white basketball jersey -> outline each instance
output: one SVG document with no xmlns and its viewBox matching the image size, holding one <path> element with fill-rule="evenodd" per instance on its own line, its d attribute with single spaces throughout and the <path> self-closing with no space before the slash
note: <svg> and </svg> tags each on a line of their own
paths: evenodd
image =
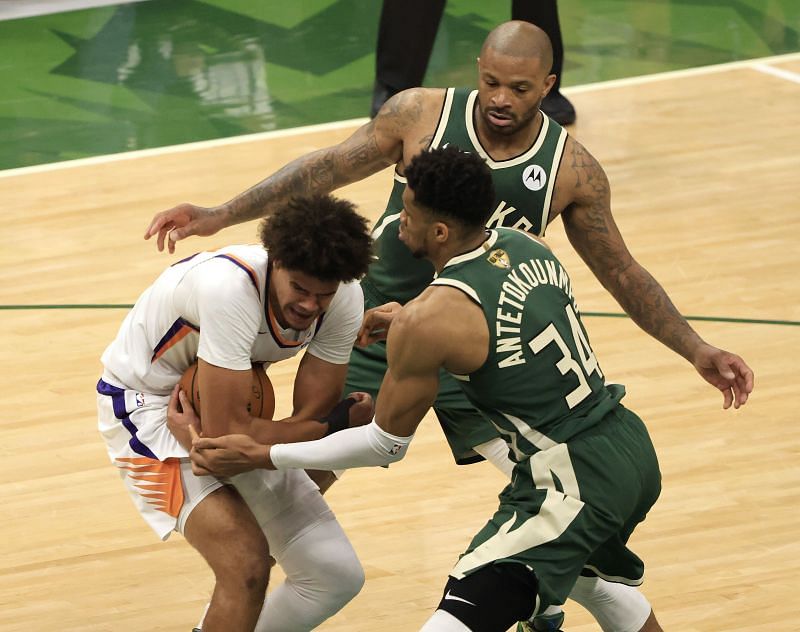
<svg viewBox="0 0 800 632">
<path fill-rule="evenodd" d="M 363 317 L 363 295 L 358 282 L 342 283 L 327 310 L 306 330 L 283 329 L 277 322 L 268 300 L 269 275 L 268 254 L 261 245 L 238 245 L 199 254 L 179 262 L 164 271 L 150 287 L 144 291 L 124 320 L 116 337 L 103 354 L 104 380 L 119 387 L 159 395 L 168 394 L 186 369 L 199 358 L 213 365 L 234 370 L 247 370 L 253 362 L 273 363 L 293 356 L 303 349 L 322 359 L 335 364 L 346 364 Z"/>
</svg>

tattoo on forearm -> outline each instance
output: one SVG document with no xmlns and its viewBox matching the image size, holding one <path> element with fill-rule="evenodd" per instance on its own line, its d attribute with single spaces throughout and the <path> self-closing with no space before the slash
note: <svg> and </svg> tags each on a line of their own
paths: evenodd
<svg viewBox="0 0 800 632">
<path fill-rule="evenodd" d="M 275 173 L 238 196 L 228 204 L 233 224 L 267 216 L 274 210 L 274 206 L 296 195 L 330 192 L 335 186 L 335 151 L 329 148 L 311 153 L 288 164 Z"/>
<path fill-rule="evenodd" d="M 676 352 L 688 358 L 700 338 L 677 309 L 663 288 L 651 274 L 633 259 L 620 237 L 610 212 L 610 195 L 608 179 L 599 164 L 577 141 L 573 146 L 570 158 L 573 171 L 577 180 L 576 193 L 581 208 L 579 225 L 570 231 L 570 239 L 585 259 L 594 273 L 630 317 L 645 331 Z"/>
<path fill-rule="evenodd" d="M 617 282 L 618 291 L 610 289 L 628 315 L 645 331 L 676 352 L 690 360 L 692 350 L 700 338 L 680 313 L 657 280 L 645 269 L 634 262 L 627 269 L 619 271 Z"/>
</svg>

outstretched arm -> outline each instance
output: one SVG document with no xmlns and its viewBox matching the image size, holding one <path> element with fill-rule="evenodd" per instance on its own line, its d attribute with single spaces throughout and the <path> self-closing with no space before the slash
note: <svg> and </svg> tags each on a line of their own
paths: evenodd
<svg viewBox="0 0 800 632">
<path fill-rule="evenodd" d="M 281 469 L 293 468 L 334 469 L 382 465 L 387 465 L 403 458 L 417 426 L 435 398 L 438 388 L 438 373 L 442 360 L 436 353 L 441 347 L 419 338 L 428 334 L 418 326 L 411 312 L 405 318 L 402 312 L 393 323 L 388 342 L 389 367 L 382 385 L 375 420 L 369 425 L 342 431 L 319 440 L 300 443 L 257 447 L 247 459 L 257 459 L 260 466 Z M 193 464 L 197 465 L 196 454 L 216 448 L 226 437 L 214 439 L 199 438 L 194 443 L 192 453 Z M 419 349 L 428 350 L 420 354 Z"/>
<path fill-rule="evenodd" d="M 368 426 L 347 430 L 319 441 L 272 446 L 267 456 L 278 469 L 305 467 L 329 469 L 385 465 L 402 459 L 418 425 L 435 400 L 439 385 L 439 372 L 442 367 L 458 373 L 468 373 L 480 367 L 486 360 L 489 336 L 486 322 L 481 309 L 459 290 L 447 287 L 429 287 L 424 293 L 397 312 L 392 322 L 387 341 L 387 370 L 378 395 L 374 422 Z M 448 316 L 456 312 L 461 316 L 455 324 Z"/>
<path fill-rule="evenodd" d="M 257 444 L 248 438 L 236 446 L 242 454 L 242 460 L 252 467 L 279 468 L 308 468 L 325 470 L 390 464 L 403 458 L 418 425 L 436 398 L 439 384 L 439 370 L 443 366 L 458 373 L 468 373 L 480 367 L 486 360 L 489 336 L 486 322 L 480 309 L 458 290 L 445 287 L 431 288 L 398 312 L 392 322 L 387 343 L 388 369 L 380 389 L 374 421 L 367 425 L 343 430 L 319 440 L 269 446 Z M 195 473 L 205 473 L 197 469 L 203 452 L 212 456 L 215 449 L 232 447 L 228 443 L 234 436 L 213 438 L 196 438 L 191 454 Z M 456 324 L 442 315 L 460 313 L 461 317 Z M 239 458 L 229 450 L 233 459 Z"/>
<path fill-rule="evenodd" d="M 392 325 L 387 342 L 388 368 L 383 380 L 377 402 L 374 421 L 369 425 L 344 431 L 318 441 L 270 446 L 267 457 L 276 469 L 299 468 L 332 469 L 373 466 L 386 466 L 403 458 L 418 425 L 435 399 L 439 382 L 439 369 L 442 364 L 441 350 L 428 339 L 431 334 L 420 323 L 413 304 L 399 312 Z"/>
<path fill-rule="evenodd" d="M 155 215 L 145 233 L 145 240 L 157 234 L 157 248 L 162 251 L 166 239 L 169 252 L 174 252 L 175 242 L 191 235 L 211 235 L 228 226 L 269 215 L 276 206 L 299 194 L 328 193 L 333 190 L 364 178 L 395 162 L 398 149 L 391 140 L 381 136 L 380 123 L 373 119 L 340 144 L 310 153 L 289 163 L 272 175 L 220 206 L 207 208 L 185 203 Z"/>
<path fill-rule="evenodd" d="M 597 160 L 577 142 L 570 138 L 562 164 L 563 174 L 574 186 L 573 202 L 562 212 L 565 229 L 570 242 L 598 279 L 639 327 L 693 364 L 703 378 L 722 392 L 724 397 L 723 407 L 728 409 L 732 403 L 736 408 L 745 403 L 753 387 L 753 373 L 741 357 L 708 344 L 699 336 L 679 312 L 657 280 L 632 257 L 615 223 L 610 210 L 610 191 L 607 177 Z"/>
<path fill-rule="evenodd" d="M 208 236 L 234 224 L 268 216 L 274 209 L 294 195 L 324 194 L 367 177 L 401 160 L 406 140 L 411 135 L 415 137 L 428 127 L 428 111 L 438 115 L 438 109 L 430 106 L 444 96 L 437 91 L 415 89 L 402 92 L 388 101 L 376 117 L 357 130 L 342 143 L 312 152 L 289 163 L 275 173 L 222 205 L 208 208 L 184 203 L 155 215 L 145 233 L 145 240 L 157 235 L 157 248 L 162 251 L 166 240 L 169 252 L 174 252 L 176 241 L 192 235 Z"/>
</svg>

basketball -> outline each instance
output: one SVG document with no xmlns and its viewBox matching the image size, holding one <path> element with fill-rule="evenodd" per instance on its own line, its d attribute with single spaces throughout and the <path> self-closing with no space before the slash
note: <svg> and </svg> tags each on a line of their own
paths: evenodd
<svg viewBox="0 0 800 632">
<path fill-rule="evenodd" d="M 251 369 L 252 379 L 250 398 L 248 404 L 248 412 L 255 417 L 266 419 L 272 419 L 275 407 L 275 397 L 272 385 L 261 365 L 254 364 Z M 198 416 L 200 416 L 200 397 L 199 388 L 196 377 L 198 365 L 196 362 L 186 369 L 179 382 L 181 389 L 185 392 Z"/>
</svg>

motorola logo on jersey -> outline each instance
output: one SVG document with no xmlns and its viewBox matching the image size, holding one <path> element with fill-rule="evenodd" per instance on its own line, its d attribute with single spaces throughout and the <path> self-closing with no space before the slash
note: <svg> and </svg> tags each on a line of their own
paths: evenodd
<svg viewBox="0 0 800 632">
<path fill-rule="evenodd" d="M 546 185 L 547 177 L 545 170 L 540 165 L 533 164 L 526 167 L 522 174 L 522 180 L 525 187 L 532 191 L 539 191 Z"/>
</svg>

